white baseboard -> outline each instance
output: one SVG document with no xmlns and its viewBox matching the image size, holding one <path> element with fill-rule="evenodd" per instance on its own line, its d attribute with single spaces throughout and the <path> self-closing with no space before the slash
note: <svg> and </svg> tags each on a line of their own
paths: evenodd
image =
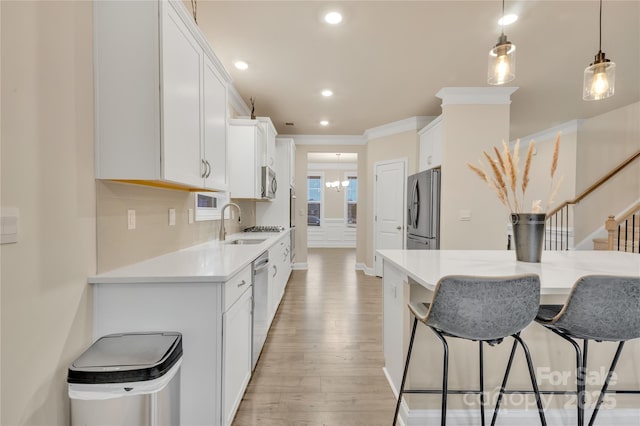
<svg viewBox="0 0 640 426">
<path fill-rule="evenodd" d="M 294 263 L 292 267 L 293 270 L 308 270 L 308 263 L 304 262 L 305 263 Z"/>
<path fill-rule="evenodd" d="M 637 426 L 640 415 L 640 409 L 613 409 L 599 411 L 597 418 L 597 426 Z M 501 409 L 496 422 L 497 426 L 537 426 L 541 423 L 536 410 L 513 410 Z M 480 424 L 479 408 L 474 410 L 447 410 L 447 426 L 474 426 Z M 556 426 L 572 426 L 576 424 L 576 409 L 546 409 L 545 416 L 548 424 Z M 406 426 L 415 426 L 440 423 L 440 410 L 436 409 L 429 410 L 409 410 Z M 485 408 L 485 419 L 490 419 L 493 414 L 493 409 Z M 590 419 L 591 410 L 586 410 L 584 419 Z M 401 418 L 404 410 L 401 409 Z"/>
<path fill-rule="evenodd" d="M 375 272 L 373 268 L 367 267 L 366 264 L 362 263 L 356 263 L 355 265 L 355 269 L 358 270 L 362 270 L 365 274 L 366 275 L 371 276 L 375 276 Z"/>
</svg>

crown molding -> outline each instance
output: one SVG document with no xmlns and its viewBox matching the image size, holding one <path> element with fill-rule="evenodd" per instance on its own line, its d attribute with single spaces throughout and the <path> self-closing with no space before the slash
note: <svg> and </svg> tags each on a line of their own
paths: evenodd
<svg viewBox="0 0 640 426">
<path fill-rule="evenodd" d="M 278 136 L 278 138 L 289 138 L 293 139 L 296 145 L 366 145 L 366 140 L 363 136 L 353 135 L 291 135 L 283 134 Z"/>
<path fill-rule="evenodd" d="M 450 105 L 463 104 L 473 105 L 478 104 L 511 104 L 510 97 L 519 87 L 445 87 L 436 92 L 436 97 L 442 98 L 442 106 Z"/>
<path fill-rule="evenodd" d="M 233 109 L 237 112 L 239 116 L 250 116 L 251 112 L 249 108 L 236 89 L 232 83 L 227 84 L 228 90 L 228 98 L 229 102 Z"/>
<path fill-rule="evenodd" d="M 570 121 L 560 124 L 538 132 L 518 138 L 522 141 L 527 142 L 533 139 L 537 143 L 545 141 L 554 141 L 558 132 L 565 134 L 572 134 L 577 133 L 579 128 L 585 120 L 583 119 L 575 119 Z M 510 141 L 510 145 L 515 145 L 516 140 Z"/>
<path fill-rule="evenodd" d="M 416 116 L 401 120 L 365 130 L 363 134 L 364 138 L 368 141 L 374 139 L 410 131 L 417 131 L 427 125 L 430 121 L 434 120 L 437 116 Z"/>
</svg>

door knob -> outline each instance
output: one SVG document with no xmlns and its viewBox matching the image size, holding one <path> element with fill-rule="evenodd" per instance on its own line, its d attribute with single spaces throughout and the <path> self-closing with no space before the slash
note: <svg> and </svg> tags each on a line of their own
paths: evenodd
<svg viewBox="0 0 640 426">
<path fill-rule="evenodd" d="M 397 230 L 401 230 L 403 228 L 401 226 L 397 226 L 396 228 Z"/>
</svg>

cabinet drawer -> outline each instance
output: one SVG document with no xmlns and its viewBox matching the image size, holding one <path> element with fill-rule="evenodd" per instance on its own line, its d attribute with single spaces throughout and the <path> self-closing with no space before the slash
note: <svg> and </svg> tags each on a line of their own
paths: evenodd
<svg viewBox="0 0 640 426">
<path fill-rule="evenodd" d="M 249 265 L 244 269 L 227 281 L 224 286 L 224 311 L 227 311 L 246 289 L 252 285 L 251 266 Z"/>
</svg>

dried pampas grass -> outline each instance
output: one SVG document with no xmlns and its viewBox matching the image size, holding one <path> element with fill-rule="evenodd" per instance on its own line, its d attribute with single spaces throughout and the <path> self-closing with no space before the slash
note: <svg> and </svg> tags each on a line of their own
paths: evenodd
<svg viewBox="0 0 640 426">
<path fill-rule="evenodd" d="M 515 144 L 513 154 L 506 142 L 502 142 L 502 152 L 496 147 L 492 147 L 495 158 L 483 150 L 483 154 L 494 177 L 487 173 L 482 160 L 479 167 L 467 162 L 467 166 L 492 188 L 500 201 L 508 208 L 511 213 L 522 213 L 524 202 L 525 194 L 530 182 L 530 175 L 532 159 L 535 152 L 535 143 L 533 139 L 529 144 L 526 155 L 523 172 L 520 181 L 520 193 L 518 193 L 518 180 L 520 174 L 519 163 L 519 154 L 520 140 L 518 139 Z M 554 186 L 554 179 L 558 164 L 561 133 L 558 133 L 555 142 L 550 171 L 550 196 L 546 206 L 547 210 L 554 200 L 562 183 L 562 176 Z M 531 208 L 534 213 L 540 213 L 542 209 L 542 200 L 534 200 Z"/>
</svg>

